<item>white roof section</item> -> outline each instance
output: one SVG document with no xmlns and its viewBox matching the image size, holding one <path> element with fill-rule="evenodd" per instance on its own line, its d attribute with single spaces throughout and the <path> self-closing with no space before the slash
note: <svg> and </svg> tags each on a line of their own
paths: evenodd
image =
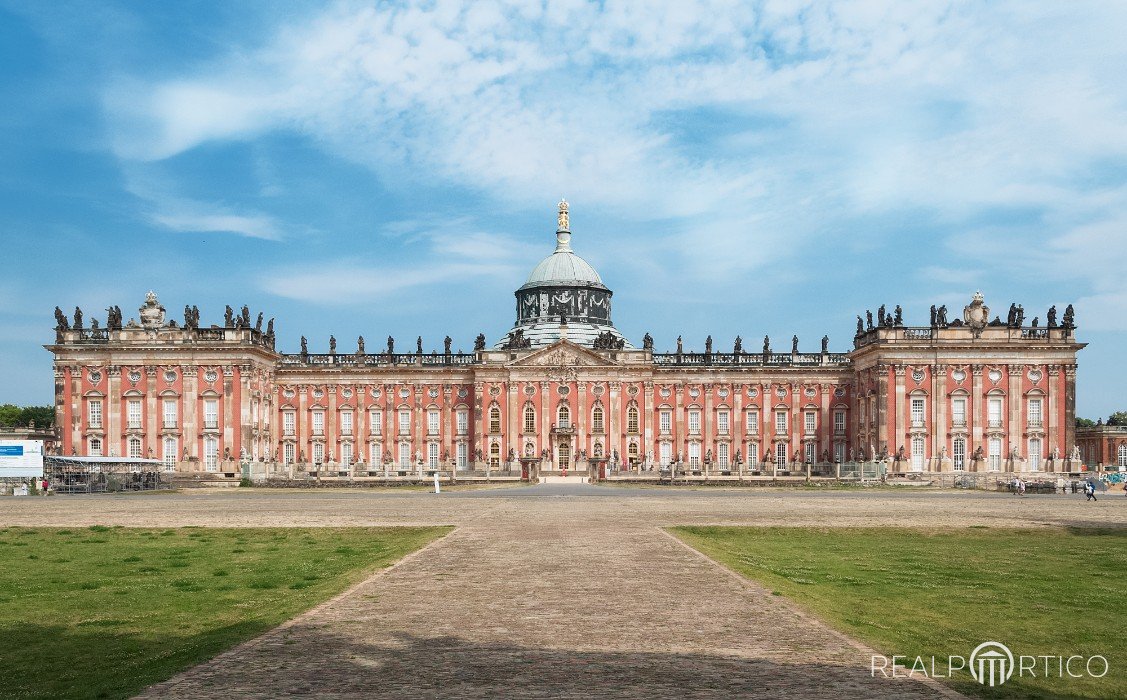
<svg viewBox="0 0 1127 700">
<path fill-rule="evenodd" d="M 602 284 L 602 280 L 594 268 L 582 258 L 575 254 L 569 249 L 561 251 L 559 249 L 538 263 L 528 278 L 526 284 L 565 283 L 591 283 Z"/>
<path fill-rule="evenodd" d="M 615 327 L 608 325 L 598 325 L 586 323 L 569 322 L 566 328 L 566 338 L 575 344 L 591 348 L 598 336 L 609 331 L 617 338 L 625 341 L 624 350 L 636 349 Z M 558 321 L 548 321 L 530 325 L 514 326 L 513 330 L 520 329 L 524 331 L 523 337 L 531 342 L 533 348 L 547 347 L 561 340 L 561 327 Z M 500 350 L 508 338 L 507 333 L 498 343 L 494 345 L 494 349 Z"/>
</svg>

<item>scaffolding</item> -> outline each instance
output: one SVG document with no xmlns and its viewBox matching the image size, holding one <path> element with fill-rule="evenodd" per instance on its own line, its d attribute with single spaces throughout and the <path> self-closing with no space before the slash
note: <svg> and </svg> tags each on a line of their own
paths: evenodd
<svg viewBox="0 0 1127 700">
<path fill-rule="evenodd" d="M 44 456 L 44 473 L 52 490 L 58 493 L 94 493 L 140 491 L 172 489 L 171 474 L 162 471 L 164 466 L 160 460 L 135 458 L 112 457 Z"/>
</svg>

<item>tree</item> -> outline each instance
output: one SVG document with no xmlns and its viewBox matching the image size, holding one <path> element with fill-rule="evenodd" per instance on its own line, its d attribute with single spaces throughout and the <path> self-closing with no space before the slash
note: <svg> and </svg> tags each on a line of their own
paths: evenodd
<svg viewBox="0 0 1127 700">
<path fill-rule="evenodd" d="M 18 424 L 21 408 L 13 404 L 4 404 L 0 406 L 0 425 L 9 426 L 13 426 Z"/>
<path fill-rule="evenodd" d="M 55 421 L 55 408 L 50 406 L 32 406 L 20 407 L 13 404 L 2 404 L 0 408 L 0 425 L 9 426 L 28 426 L 33 420 L 37 427 L 47 427 L 53 425 Z"/>
<path fill-rule="evenodd" d="M 1076 427 L 1081 428 L 1090 428 L 1096 426 L 1096 422 L 1090 419 L 1078 417 L 1076 419 Z"/>
<path fill-rule="evenodd" d="M 1107 421 L 1107 425 L 1122 426 L 1127 426 L 1127 411 L 1119 411 L 1111 414 Z"/>
</svg>

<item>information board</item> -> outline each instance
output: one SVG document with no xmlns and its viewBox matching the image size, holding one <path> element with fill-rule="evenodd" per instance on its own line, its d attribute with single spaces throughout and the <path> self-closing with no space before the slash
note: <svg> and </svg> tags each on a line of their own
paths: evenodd
<svg viewBox="0 0 1127 700">
<path fill-rule="evenodd" d="M 18 478 L 43 477 L 43 461 L 44 443 L 40 440 L 0 440 L 0 478 Z"/>
</svg>

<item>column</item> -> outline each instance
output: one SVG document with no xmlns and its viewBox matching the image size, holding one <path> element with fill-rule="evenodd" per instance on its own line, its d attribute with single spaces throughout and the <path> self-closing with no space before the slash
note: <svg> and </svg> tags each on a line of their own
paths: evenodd
<svg viewBox="0 0 1127 700">
<path fill-rule="evenodd" d="M 1009 404 L 1007 413 L 1008 417 L 1006 428 L 1007 440 L 1007 457 L 1012 454 L 1015 447 L 1021 457 L 1026 457 L 1027 446 L 1022 439 L 1024 428 L 1024 397 L 1022 391 L 1022 376 L 1024 372 L 1024 365 L 1011 364 L 1007 366 L 1008 394 Z M 1020 471 L 1024 463 L 1020 460 L 1013 460 L 1010 467 L 1014 471 Z"/>
<path fill-rule="evenodd" d="M 1064 444 L 1061 438 L 1059 427 L 1058 414 L 1060 370 L 1058 365 L 1049 365 L 1045 368 L 1048 378 L 1046 382 L 1047 392 L 1046 402 L 1047 436 L 1045 451 L 1047 456 L 1054 456 L 1054 450 L 1059 452 L 1060 460 L 1054 459 L 1052 463 L 1054 470 L 1058 471 L 1062 470 L 1062 460 L 1068 456 L 1068 446 Z"/>
<path fill-rule="evenodd" d="M 888 365 L 878 364 L 876 368 L 877 374 L 877 399 L 876 403 L 877 421 L 877 444 L 874 448 L 878 455 L 883 447 L 889 451 L 894 451 L 889 444 L 890 433 L 889 422 Z"/>
<path fill-rule="evenodd" d="M 552 418 L 550 415 L 550 409 L 549 400 L 551 384 L 547 381 L 539 382 L 541 398 L 541 403 L 540 418 L 538 436 L 538 454 L 542 455 L 544 450 L 548 449 L 550 455 L 554 452 L 553 448 L 550 444 L 550 437 L 549 433 L 552 423 Z"/>
<path fill-rule="evenodd" d="M 142 447 L 142 455 L 148 458 L 150 449 L 154 458 L 163 459 L 163 447 L 160 434 L 159 423 L 160 404 L 156 392 L 158 367 L 145 367 L 146 382 L 144 400 L 144 415 L 145 435 Z"/>
<path fill-rule="evenodd" d="M 609 385 L 609 394 L 610 398 L 606 425 L 609 439 L 605 454 L 608 458 L 612 455 L 614 450 L 618 451 L 620 464 L 626 463 L 627 457 L 622 440 L 621 419 L 620 414 L 622 410 L 621 397 L 621 383 L 613 380 Z"/>
<path fill-rule="evenodd" d="M 896 453 L 901 446 L 905 447 L 905 453 L 909 459 L 911 458 L 910 447 L 906 435 L 909 424 L 907 417 L 905 377 L 907 367 L 901 364 L 893 365 L 895 380 L 895 424 L 893 428 L 893 443 L 889 447 L 889 453 Z M 899 468 L 906 471 L 905 465 L 901 464 Z"/>
<path fill-rule="evenodd" d="M 932 436 L 932 454 L 937 460 L 937 471 L 946 471 L 948 466 L 942 456 L 946 451 L 942 448 L 947 448 L 948 419 L 947 378 L 947 365 L 937 364 L 932 367 L 932 413 L 934 417 L 931 432 Z"/>
<path fill-rule="evenodd" d="M 982 453 L 986 454 L 987 447 L 984 443 L 983 417 L 984 399 L 982 392 L 982 380 L 983 366 L 976 364 L 971 366 L 972 380 L 972 390 L 969 399 L 972 416 L 971 417 L 972 422 L 970 435 L 971 439 L 967 447 L 968 462 L 980 446 L 984 449 Z M 974 469 L 982 468 L 982 464 L 975 464 Z"/>
</svg>

